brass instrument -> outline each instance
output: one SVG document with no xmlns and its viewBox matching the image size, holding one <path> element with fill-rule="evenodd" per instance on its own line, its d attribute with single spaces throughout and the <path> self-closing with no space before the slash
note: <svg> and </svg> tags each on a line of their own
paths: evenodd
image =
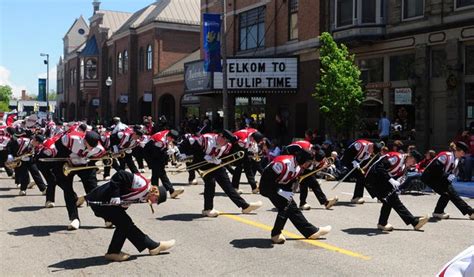
<svg viewBox="0 0 474 277">
<path fill-rule="evenodd" d="M 198 170 L 198 173 L 202 176 L 200 177 L 204 177 L 208 174 L 218 169 L 226 166 L 233 163 L 238 160 L 242 159 L 244 157 L 245 153 L 243 151 L 239 151 L 237 152 L 232 154 L 224 157 L 221 159 L 222 161 L 221 163 L 207 170 L 203 171 Z"/>
<path fill-rule="evenodd" d="M 360 172 L 365 175 L 367 169 L 371 166 L 373 161 L 381 155 L 379 154 L 375 154 L 377 155 L 373 155 L 373 156 L 363 168 L 359 168 Z"/>
<path fill-rule="evenodd" d="M 308 177 L 320 172 L 325 169 L 327 169 L 331 164 L 327 161 L 329 160 L 325 158 L 323 161 L 324 161 L 324 165 L 322 167 L 315 170 L 311 171 L 304 175 L 299 176 L 298 178 L 298 182 L 301 182 Z"/>
<path fill-rule="evenodd" d="M 5 163 L 5 167 L 6 167 L 13 170 L 14 169 L 21 166 L 22 164 L 22 158 L 28 157 L 34 155 L 34 152 L 30 152 L 30 153 L 25 154 L 14 158 L 14 159 L 10 161 L 6 161 Z"/>
<path fill-rule="evenodd" d="M 103 165 L 103 166 L 96 165 L 90 166 L 74 166 L 72 165 L 68 162 L 64 163 L 63 168 L 63 173 L 66 177 L 67 176 L 72 172 L 90 169 L 99 169 L 103 167 L 110 167 L 112 164 L 112 160 L 113 159 L 108 156 L 103 156 L 105 157 L 89 159 L 89 161 L 102 161 Z"/>
</svg>

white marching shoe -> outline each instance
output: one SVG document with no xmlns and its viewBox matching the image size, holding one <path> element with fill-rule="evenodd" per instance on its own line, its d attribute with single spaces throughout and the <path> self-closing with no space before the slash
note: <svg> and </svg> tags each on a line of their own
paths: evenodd
<svg viewBox="0 0 474 277">
<path fill-rule="evenodd" d="M 80 226 L 80 221 L 78 219 L 74 219 L 68 226 L 67 229 L 70 230 L 78 230 Z"/>
<path fill-rule="evenodd" d="M 184 193 L 184 189 L 182 188 L 179 188 L 175 189 L 173 193 L 170 194 L 170 197 L 174 199 L 175 199 L 180 195 L 183 193 Z"/>
<path fill-rule="evenodd" d="M 364 204 L 365 202 L 365 200 L 361 197 L 358 197 L 351 199 L 351 203 L 356 204 Z"/>
<path fill-rule="evenodd" d="M 328 226 L 320 227 L 319 226 L 319 230 L 308 238 L 309 239 L 318 239 L 318 238 L 327 234 L 331 231 L 332 228 L 329 224 Z"/>
<path fill-rule="evenodd" d="M 110 260 L 108 261 L 120 262 L 128 260 L 130 257 L 130 255 L 126 253 L 122 252 L 118 253 L 115 253 L 105 254 L 105 259 Z"/>
<path fill-rule="evenodd" d="M 281 244 L 285 243 L 286 239 L 282 234 L 277 235 L 273 236 L 272 235 L 271 239 L 274 244 Z"/>
<path fill-rule="evenodd" d="M 249 203 L 249 206 L 247 208 L 243 209 L 242 208 L 242 213 L 246 214 L 250 213 L 255 210 L 260 209 L 258 208 L 262 207 L 263 203 L 260 201 L 256 201 L 258 202 L 253 202 Z"/>
<path fill-rule="evenodd" d="M 433 213 L 432 216 L 433 218 L 442 219 L 449 219 L 450 215 L 447 213 Z"/>
<path fill-rule="evenodd" d="M 19 195 L 20 196 L 26 196 L 26 191 L 24 190 L 20 190 Z"/>
<path fill-rule="evenodd" d="M 338 202 L 338 197 L 336 196 L 328 200 L 326 204 L 325 203 L 325 208 L 328 209 L 329 209 L 333 206 Z"/>
<path fill-rule="evenodd" d="M 312 207 L 308 204 L 306 203 L 302 205 L 301 204 L 299 208 L 301 209 L 299 210 L 310 210 L 311 208 Z"/>
<path fill-rule="evenodd" d="M 47 208 L 51 208 L 55 207 L 55 203 L 51 201 L 46 201 L 45 204 L 46 209 Z"/>
<path fill-rule="evenodd" d="M 105 221 L 105 228 L 113 228 L 113 223 L 109 221 Z"/>
<path fill-rule="evenodd" d="M 377 224 L 377 228 L 378 230 L 387 231 L 393 231 L 394 227 L 390 224 L 388 223 L 385 225 Z"/>
<path fill-rule="evenodd" d="M 160 245 L 154 249 L 150 249 L 149 252 L 150 255 L 158 255 L 159 253 L 170 249 L 175 245 L 176 242 L 173 238 L 172 240 L 166 241 L 160 241 Z"/>
<path fill-rule="evenodd" d="M 29 183 L 27 187 L 28 189 L 32 189 L 35 185 L 36 187 L 36 183 L 33 181 Z"/>
<path fill-rule="evenodd" d="M 204 210 L 202 211 L 202 215 L 208 217 L 215 217 L 219 216 L 219 211 L 218 211 L 214 209 L 210 210 Z"/>
<path fill-rule="evenodd" d="M 197 179 L 193 179 L 193 180 L 189 182 L 189 185 L 198 185 L 198 180 Z"/>
</svg>

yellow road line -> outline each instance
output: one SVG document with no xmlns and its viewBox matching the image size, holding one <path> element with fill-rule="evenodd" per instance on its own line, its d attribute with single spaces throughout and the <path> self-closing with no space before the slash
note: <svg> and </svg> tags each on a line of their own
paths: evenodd
<svg viewBox="0 0 474 277">
<path fill-rule="evenodd" d="M 348 250 L 331 245 L 317 240 L 312 240 L 306 239 L 302 236 L 301 236 L 285 230 L 282 232 L 285 237 L 296 239 L 301 239 L 302 243 L 303 242 L 328 250 L 364 260 L 370 260 L 371 257 L 358 253 Z M 271 231 L 273 227 L 254 221 L 250 220 L 234 215 L 222 213 L 219 215 L 251 226 L 253 226 L 267 231 Z"/>
</svg>

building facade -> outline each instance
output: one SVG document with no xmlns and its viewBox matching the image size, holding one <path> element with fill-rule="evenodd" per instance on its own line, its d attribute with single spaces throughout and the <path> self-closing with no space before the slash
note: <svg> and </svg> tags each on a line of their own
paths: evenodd
<svg viewBox="0 0 474 277">
<path fill-rule="evenodd" d="M 459 130 L 469 127 L 474 120 L 474 79 L 474 1 L 456 0 L 378 0 L 369 1 L 332 0 L 329 4 L 330 29 L 335 39 L 348 45 L 351 52 L 355 53 L 357 62 L 361 70 L 366 92 L 366 100 L 364 104 L 364 133 L 370 134 L 376 127 L 375 123 L 382 111 L 386 111 L 393 122 L 400 123 L 402 130 L 393 134 L 394 138 L 413 139 L 422 150 L 431 147 L 437 149 L 445 148 Z"/>
</svg>

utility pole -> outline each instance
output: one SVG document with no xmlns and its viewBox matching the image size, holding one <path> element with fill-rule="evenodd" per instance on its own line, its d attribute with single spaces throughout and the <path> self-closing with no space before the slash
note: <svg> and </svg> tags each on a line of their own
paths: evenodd
<svg viewBox="0 0 474 277">
<path fill-rule="evenodd" d="M 222 66 L 223 88 L 222 86 L 223 104 L 223 125 L 224 129 L 229 129 L 229 111 L 228 102 L 227 79 L 227 61 L 226 32 L 227 28 L 226 23 L 226 0 L 221 0 L 222 14 L 222 19 L 223 23 L 221 25 L 221 48 Z"/>
<path fill-rule="evenodd" d="M 46 56 L 46 60 L 44 62 L 47 66 L 47 76 L 46 89 L 46 93 L 45 98 L 47 106 L 47 120 L 49 120 L 50 107 L 49 104 L 49 54 L 43 53 L 41 53 L 40 56 Z"/>
</svg>

